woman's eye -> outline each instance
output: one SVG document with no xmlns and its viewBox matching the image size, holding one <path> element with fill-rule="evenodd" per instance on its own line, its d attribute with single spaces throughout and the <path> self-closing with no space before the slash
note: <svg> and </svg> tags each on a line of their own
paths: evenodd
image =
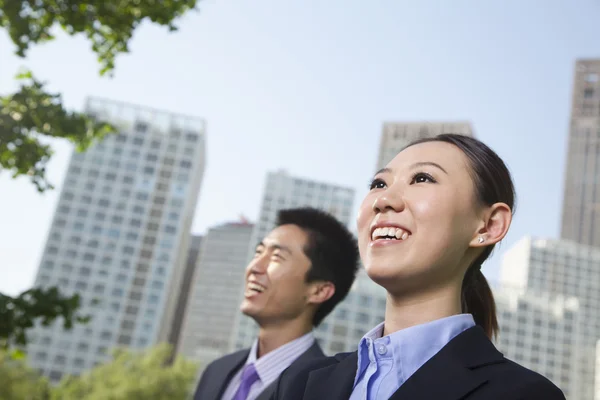
<svg viewBox="0 0 600 400">
<path fill-rule="evenodd" d="M 418 173 L 414 175 L 412 179 L 411 184 L 418 183 L 425 183 L 429 182 L 430 183 L 434 183 L 436 182 L 434 178 L 430 175 L 426 173 Z"/>
<path fill-rule="evenodd" d="M 377 188 L 378 189 L 385 188 L 386 185 L 384 181 L 380 179 L 375 179 L 373 180 L 372 180 L 369 186 L 369 189 L 372 190 Z"/>
</svg>

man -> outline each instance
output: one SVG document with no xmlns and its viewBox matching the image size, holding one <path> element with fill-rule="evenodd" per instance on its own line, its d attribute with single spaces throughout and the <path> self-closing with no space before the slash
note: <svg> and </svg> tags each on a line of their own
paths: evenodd
<svg viewBox="0 0 600 400">
<path fill-rule="evenodd" d="M 359 264 L 356 240 L 344 226 L 332 216 L 322 211 L 310 208 L 280 210 L 276 227 L 257 245 L 254 257 L 246 269 L 246 283 L 244 297 L 240 308 L 242 312 L 255 320 L 259 326 L 259 334 L 252 347 L 226 356 L 211 363 L 203 373 L 194 396 L 194 400 L 266 400 L 272 395 L 276 380 L 285 369 L 294 363 L 324 357 L 322 350 L 316 342 L 312 331 L 345 297 L 354 281 Z"/>
</svg>

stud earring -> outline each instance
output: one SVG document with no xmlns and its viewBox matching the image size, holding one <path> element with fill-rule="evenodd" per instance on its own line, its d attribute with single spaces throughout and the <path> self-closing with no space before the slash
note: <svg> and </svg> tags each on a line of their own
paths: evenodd
<svg viewBox="0 0 600 400">
<path fill-rule="evenodd" d="M 478 240 L 478 241 L 481 245 L 485 240 L 483 236 L 480 236 Z"/>
</svg>

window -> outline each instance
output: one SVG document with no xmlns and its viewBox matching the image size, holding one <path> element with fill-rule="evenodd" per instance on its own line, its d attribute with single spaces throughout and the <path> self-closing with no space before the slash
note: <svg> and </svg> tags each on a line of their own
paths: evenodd
<svg viewBox="0 0 600 400">
<path fill-rule="evenodd" d="M 191 162 L 187 160 L 182 160 L 180 164 L 182 168 L 186 168 L 187 169 L 191 168 Z"/>
<path fill-rule="evenodd" d="M 131 337 L 126 335 L 120 335 L 118 339 L 118 344 L 127 345 L 129 345 L 131 341 Z"/>
<path fill-rule="evenodd" d="M 191 142 L 196 142 L 198 140 L 198 136 L 197 134 L 192 132 L 188 132 L 186 135 L 186 139 Z"/>
<path fill-rule="evenodd" d="M 588 99 L 593 97 L 594 95 L 594 90 L 591 88 L 586 88 L 584 91 L 584 98 Z"/>
<path fill-rule="evenodd" d="M 596 73 L 590 73 L 585 76 L 585 81 L 588 82 L 593 83 L 598 82 L 599 78 L 599 75 Z"/>
<path fill-rule="evenodd" d="M 60 381 L 62 377 L 62 373 L 58 371 L 51 371 L 49 375 L 50 380 L 55 381 Z"/>
</svg>

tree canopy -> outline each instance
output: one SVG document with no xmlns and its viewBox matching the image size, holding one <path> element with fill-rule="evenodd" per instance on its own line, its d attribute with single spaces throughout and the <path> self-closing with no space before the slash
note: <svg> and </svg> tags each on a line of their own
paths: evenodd
<svg viewBox="0 0 600 400">
<path fill-rule="evenodd" d="M 145 21 L 165 26 L 171 31 L 176 31 L 175 21 L 187 12 L 196 8 L 196 0 L 0 0 L 0 27 L 5 29 L 15 47 L 15 54 L 24 59 L 31 46 L 53 41 L 55 29 L 60 28 L 69 35 L 84 35 L 91 44 L 91 49 L 97 56 L 100 67 L 99 75 L 113 75 L 117 56 L 129 52 L 129 43 L 139 25 Z M 110 124 L 92 120 L 84 114 L 66 110 L 60 94 L 46 92 L 45 83 L 36 79 L 31 71 L 23 71 L 17 77 L 20 83 L 17 92 L 0 97 L 0 168 L 11 172 L 13 178 L 29 176 L 38 191 L 42 192 L 53 187 L 46 177 L 46 165 L 52 154 L 50 146 L 43 144 L 40 138 L 64 138 L 74 143 L 79 150 L 83 151 L 91 144 L 115 130 Z"/>
<path fill-rule="evenodd" d="M 4 350 L 0 349 L 0 399 L 7 400 L 37 400 L 48 399 L 50 394 L 50 387 L 48 381 L 33 370 L 28 367 L 23 359 L 16 360 Z"/>
<path fill-rule="evenodd" d="M 0 345 L 4 349 L 15 346 L 16 349 L 26 345 L 28 341 L 26 333 L 38 320 L 46 327 L 61 317 L 65 329 L 71 329 L 74 323 L 80 322 L 84 323 L 88 321 L 90 317 L 77 314 L 80 304 L 80 298 L 77 294 L 70 296 L 62 295 L 56 287 L 46 289 L 42 288 L 35 288 L 27 290 L 15 298 L 0 293 Z M 19 352 L 15 358 L 19 358 Z"/>
<path fill-rule="evenodd" d="M 187 398 L 193 389 L 196 375 L 198 369 L 195 364 L 179 357 L 171 364 L 167 363 L 171 354 L 171 347 L 165 343 L 142 352 L 138 352 L 121 349 L 115 350 L 113 361 L 100 365 L 78 377 L 65 377 L 52 392 L 52 400 L 103 400 L 107 399 L 116 400 L 164 400 L 183 399 Z"/>
</svg>

